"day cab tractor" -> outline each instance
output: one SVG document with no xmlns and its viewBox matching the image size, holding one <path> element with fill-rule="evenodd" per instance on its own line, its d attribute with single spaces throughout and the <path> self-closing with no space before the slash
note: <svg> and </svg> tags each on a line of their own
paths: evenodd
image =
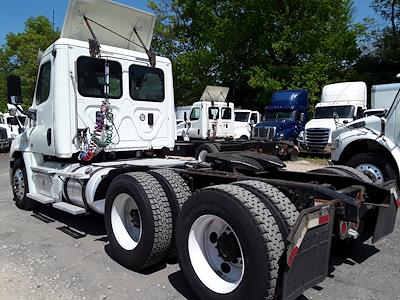
<svg viewBox="0 0 400 300">
<path fill-rule="evenodd" d="M 335 166 L 304 173 L 286 171 L 282 162 L 275 156 L 249 151 L 208 154 L 204 162 L 158 157 L 161 149 L 174 147 L 176 133 L 171 62 L 166 58 L 155 56 L 149 51 L 155 19 L 154 15 L 110 1 L 70 0 L 60 39 L 51 44 L 41 58 L 32 106 L 25 114 L 29 119 L 26 130 L 17 136 L 11 146 L 10 177 L 15 203 L 21 209 L 30 210 L 40 205 L 47 205 L 74 215 L 97 213 L 103 215 L 111 251 L 117 261 L 133 270 L 145 269 L 176 255 L 188 283 L 201 299 L 295 299 L 307 289 L 323 281 L 327 276 L 330 248 L 333 241 L 347 245 L 372 237 L 375 242 L 393 232 L 399 200 L 394 181 L 385 182 L 380 186 L 374 185 L 361 173 L 351 168 Z M 16 106 L 22 102 L 19 77 L 11 76 L 8 80 L 8 101 Z"/>
</svg>

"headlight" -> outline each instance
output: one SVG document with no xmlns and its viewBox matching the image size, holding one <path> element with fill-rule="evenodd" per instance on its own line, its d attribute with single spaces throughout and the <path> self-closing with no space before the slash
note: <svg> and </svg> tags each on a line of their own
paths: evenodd
<svg viewBox="0 0 400 300">
<path fill-rule="evenodd" d="M 297 139 L 299 140 L 297 141 L 304 141 L 304 131 L 301 131 L 299 134 Z"/>
</svg>

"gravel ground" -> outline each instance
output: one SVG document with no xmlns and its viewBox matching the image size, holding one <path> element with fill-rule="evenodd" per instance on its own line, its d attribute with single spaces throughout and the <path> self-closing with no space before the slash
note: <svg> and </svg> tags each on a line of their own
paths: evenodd
<svg viewBox="0 0 400 300">
<path fill-rule="evenodd" d="M 46 223 L 34 217 L 32 212 L 23 211 L 16 208 L 13 202 L 8 177 L 8 154 L 0 154 L 0 299 L 193 299 L 197 299 L 186 283 L 177 263 L 163 264 L 143 273 L 134 272 L 119 265 L 108 254 L 108 243 L 104 228 L 102 217 L 94 215 L 84 216 L 72 216 L 51 208 L 42 208 L 37 212 L 46 216 L 53 222 Z M 332 256 L 328 278 L 319 286 L 309 290 L 297 300 L 314 299 L 399 299 L 400 287 L 397 283 L 400 267 L 399 251 L 400 247 L 400 228 L 398 223 L 395 232 L 386 239 L 374 246 L 367 244 L 355 249 L 352 255 Z M 320 163 L 305 162 L 302 160 L 294 163 L 288 162 L 288 169 L 304 171 L 319 167 Z M 56 228 L 66 225 L 84 234 L 83 238 L 75 239 Z"/>
</svg>

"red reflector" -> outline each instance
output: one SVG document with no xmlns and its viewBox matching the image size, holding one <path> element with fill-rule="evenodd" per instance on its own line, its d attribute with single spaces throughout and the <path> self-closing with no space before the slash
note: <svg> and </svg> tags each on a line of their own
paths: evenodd
<svg viewBox="0 0 400 300">
<path fill-rule="evenodd" d="M 396 203 L 398 208 L 400 208 L 400 199 L 397 199 Z"/>
<path fill-rule="evenodd" d="M 291 267 L 297 254 L 299 250 L 298 246 L 295 246 L 292 250 L 287 260 L 287 263 L 289 267 Z"/>
<path fill-rule="evenodd" d="M 323 215 L 319 217 L 319 223 L 320 225 L 329 223 L 330 215 L 328 214 L 324 215 Z"/>
</svg>

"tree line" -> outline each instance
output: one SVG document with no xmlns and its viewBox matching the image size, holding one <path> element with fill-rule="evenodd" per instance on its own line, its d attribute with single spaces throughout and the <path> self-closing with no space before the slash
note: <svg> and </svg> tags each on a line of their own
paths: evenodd
<svg viewBox="0 0 400 300">
<path fill-rule="evenodd" d="M 400 0 L 372 0 L 371 8 L 386 22 L 381 27 L 376 20 L 366 19 L 361 23 L 354 23 L 354 4 L 352 0 L 228 0 L 224 1 L 210 0 L 195 1 L 191 0 L 150 0 L 148 4 L 157 16 L 152 49 L 156 54 L 170 58 L 173 65 L 175 99 L 176 105 L 186 105 L 198 100 L 206 85 L 221 85 L 231 87 L 230 99 L 238 106 L 260 110 L 270 102 L 271 95 L 275 90 L 304 88 L 309 91 L 312 109 L 319 100 L 322 86 L 332 82 L 358 80 L 366 81 L 368 85 L 395 82 L 395 75 L 400 72 Z M 38 49 L 44 50 L 59 37 L 59 30 L 54 30 L 50 21 L 44 16 L 28 18 L 22 33 L 8 33 L 4 47 L 0 47 L 0 111 L 6 108 L 6 78 L 10 73 L 20 75 L 23 83 L 23 98 L 28 102 L 32 99 L 37 70 L 37 57 Z"/>
</svg>

